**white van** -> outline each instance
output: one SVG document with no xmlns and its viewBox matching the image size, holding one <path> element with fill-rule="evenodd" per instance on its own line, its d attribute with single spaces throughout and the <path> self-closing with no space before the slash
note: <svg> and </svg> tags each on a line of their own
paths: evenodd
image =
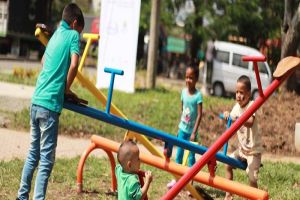
<svg viewBox="0 0 300 200">
<path fill-rule="evenodd" d="M 223 96 L 228 93 L 235 93 L 237 79 L 242 75 L 246 75 L 250 78 L 251 82 L 252 96 L 254 98 L 258 96 L 258 88 L 254 70 L 253 66 L 253 62 L 246 62 L 242 61 L 242 56 L 263 56 L 259 51 L 255 49 L 250 47 L 232 43 L 220 41 L 216 41 L 214 42 L 216 52 L 214 57 L 213 64 L 212 83 L 209 88 L 215 96 Z M 270 84 L 272 80 L 272 76 L 271 71 L 267 62 L 258 62 L 258 65 L 262 87 L 264 89 Z"/>
</svg>

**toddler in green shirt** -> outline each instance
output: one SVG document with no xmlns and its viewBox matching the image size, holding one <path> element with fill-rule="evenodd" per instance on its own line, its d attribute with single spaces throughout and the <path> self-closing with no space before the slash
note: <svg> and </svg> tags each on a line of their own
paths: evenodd
<svg viewBox="0 0 300 200">
<path fill-rule="evenodd" d="M 143 187 L 141 187 L 137 173 L 140 168 L 139 150 L 137 144 L 131 140 L 127 140 L 129 141 L 125 141 L 120 145 L 117 157 L 119 163 L 116 167 L 115 172 L 117 179 L 118 200 L 138 200 L 143 199 L 146 197 L 150 184 L 152 180 L 152 175 L 150 171 L 145 171 L 145 183 Z"/>
</svg>

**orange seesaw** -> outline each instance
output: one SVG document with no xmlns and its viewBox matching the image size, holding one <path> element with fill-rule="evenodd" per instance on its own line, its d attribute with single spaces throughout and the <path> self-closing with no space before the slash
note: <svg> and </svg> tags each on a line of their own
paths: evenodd
<svg viewBox="0 0 300 200">
<path fill-rule="evenodd" d="M 207 173 L 200 171 L 197 175 L 193 177 L 193 180 L 210 186 L 215 188 L 239 195 L 240 196 L 250 199 L 259 199 L 264 200 L 268 199 L 268 193 L 262 190 L 255 188 L 233 181 L 221 177 L 215 176 L 214 177 Z M 83 180 L 83 170 L 85 161 L 89 154 L 94 150 L 98 148 L 103 149 L 108 155 L 111 163 L 112 181 L 112 190 L 116 192 L 116 179 L 114 171 L 115 163 L 114 157 L 112 156 L 112 152 L 117 152 L 120 144 L 114 141 L 101 137 L 102 136 L 93 135 L 91 138 L 91 144 L 83 154 L 79 162 L 77 170 L 77 182 L 78 190 L 82 192 Z M 169 160 L 169 162 L 162 158 L 149 154 L 140 153 L 140 160 L 144 163 L 163 170 L 181 176 L 185 174 L 189 169 L 188 167 L 177 164 Z"/>
</svg>

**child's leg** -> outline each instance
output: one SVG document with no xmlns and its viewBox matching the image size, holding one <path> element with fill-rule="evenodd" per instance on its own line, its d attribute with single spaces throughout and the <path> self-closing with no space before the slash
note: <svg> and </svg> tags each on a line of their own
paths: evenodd
<svg viewBox="0 0 300 200">
<path fill-rule="evenodd" d="M 183 155 L 184 153 L 184 149 L 180 147 L 177 147 L 176 159 L 176 163 L 181 164 L 182 164 Z M 189 139 L 189 135 L 185 133 L 181 130 L 179 128 L 178 135 L 178 139 L 187 140 Z"/>
<path fill-rule="evenodd" d="M 188 158 L 188 166 L 191 167 L 195 164 L 196 160 L 195 157 L 195 153 L 191 151 L 190 152 Z M 196 134 L 194 141 L 198 141 L 198 134 Z"/>
<path fill-rule="evenodd" d="M 230 180 L 233 180 L 233 167 L 229 165 L 225 165 L 226 174 L 226 178 Z M 238 149 L 231 154 L 229 156 L 236 159 L 241 159 L 239 155 L 240 153 Z M 233 198 L 231 193 L 226 192 L 225 200 L 232 200 Z"/>
<path fill-rule="evenodd" d="M 229 165 L 224 166 L 226 167 L 226 178 L 230 180 L 233 180 L 233 168 Z M 232 200 L 233 198 L 231 193 L 226 192 L 226 195 L 224 200 Z"/>
<path fill-rule="evenodd" d="M 246 170 L 247 173 L 249 178 L 249 182 L 250 186 L 257 188 L 258 187 L 257 183 L 259 170 L 261 163 L 261 154 L 254 154 L 256 155 L 247 156 L 247 160 L 248 166 Z"/>
<path fill-rule="evenodd" d="M 59 119 L 59 114 L 41 107 L 40 106 L 37 113 L 37 117 L 39 120 L 39 124 L 41 131 L 40 155 L 40 161 L 36 178 L 35 182 L 34 195 L 33 199 L 45 199 L 48 180 L 50 176 L 55 160 L 55 152 L 57 144 L 58 125 Z"/>
<path fill-rule="evenodd" d="M 233 170 L 231 166 L 230 165 L 226 165 L 226 178 L 230 180 L 233 180 Z"/>
<path fill-rule="evenodd" d="M 37 110 L 36 106 L 32 105 L 30 109 L 30 115 L 31 133 L 30 131 L 31 140 L 29 152 L 25 162 L 24 165 L 21 178 L 19 191 L 18 192 L 18 198 L 21 199 L 29 199 L 29 195 L 31 188 L 31 183 L 34 171 L 38 165 L 40 157 L 40 136 L 41 134 L 36 115 L 37 115 Z"/>
<path fill-rule="evenodd" d="M 196 160 L 195 159 L 195 153 L 191 151 L 189 154 L 188 159 L 188 166 L 191 167 L 194 165 Z"/>
</svg>

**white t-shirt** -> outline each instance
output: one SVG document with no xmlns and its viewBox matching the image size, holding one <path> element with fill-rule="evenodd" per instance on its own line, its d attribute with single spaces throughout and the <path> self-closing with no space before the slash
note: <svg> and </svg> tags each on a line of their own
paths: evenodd
<svg viewBox="0 0 300 200">
<path fill-rule="evenodd" d="M 242 125 L 240 129 L 237 132 L 239 143 L 239 147 L 243 153 L 250 155 L 256 154 L 258 153 L 262 153 L 263 149 L 262 147 L 261 136 L 258 129 L 258 125 L 257 123 L 258 119 L 255 117 L 255 113 L 251 116 L 254 116 L 255 118 L 254 122 L 252 127 L 248 128 L 246 126 Z M 238 103 L 236 103 L 236 104 L 233 108 L 230 114 L 231 119 L 235 119 L 239 117 L 252 105 L 253 101 L 251 101 L 243 108 L 242 109 Z"/>
</svg>

